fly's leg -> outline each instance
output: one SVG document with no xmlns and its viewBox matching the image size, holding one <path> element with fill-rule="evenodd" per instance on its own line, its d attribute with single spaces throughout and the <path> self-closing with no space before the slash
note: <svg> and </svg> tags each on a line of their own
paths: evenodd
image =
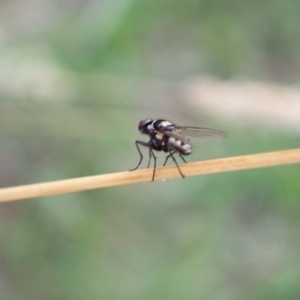
<svg viewBox="0 0 300 300">
<path fill-rule="evenodd" d="M 187 163 L 183 156 L 182 155 L 181 153 L 180 155 L 181 159 L 186 163 Z"/>
<path fill-rule="evenodd" d="M 174 161 L 181 176 L 183 179 L 185 177 L 181 171 L 175 158 L 173 155 L 174 152 L 170 152 L 169 156 L 166 158 L 172 157 L 173 161 Z M 185 161 L 184 158 L 183 160 Z"/>
<path fill-rule="evenodd" d="M 148 163 L 147 168 L 149 168 L 152 156 L 152 151 L 150 150 L 152 150 L 150 146 L 149 148 L 149 159 Z"/>
<path fill-rule="evenodd" d="M 157 158 L 154 153 L 152 148 L 149 145 L 149 160 L 147 168 L 149 168 L 152 157 L 153 157 L 154 161 L 154 168 L 152 178 L 151 182 L 152 181 L 154 181 L 156 168 L 156 160 Z"/>
<path fill-rule="evenodd" d="M 168 160 L 171 156 L 171 155 L 175 153 L 176 152 L 172 152 L 172 154 L 170 151 L 170 153 L 166 158 L 165 162 L 164 162 L 163 166 L 165 166 Z"/>
<path fill-rule="evenodd" d="M 171 153 L 167 156 L 163 166 L 165 166 L 169 158 L 175 153 L 177 152 L 175 151 L 171 152 L 173 153 L 169 152 Z M 179 155 L 184 162 L 187 163 L 187 162 L 182 155 L 181 153 L 180 155 Z"/>
<path fill-rule="evenodd" d="M 136 170 L 140 165 L 143 159 L 143 156 L 141 151 L 139 147 L 139 145 L 146 146 L 144 147 L 149 147 L 149 149 L 151 149 L 150 145 L 148 145 L 150 144 L 142 141 L 137 141 L 139 140 L 135 141 L 136 146 L 140 156 L 140 159 L 137 166 L 134 168 L 129 170 L 131 171 Z M 150 164 L 150 161 L 149 162 Z"/>
<path fill-rule="evenodd" d="M 139 145 L 144 146 L 149 148 L 149 157 L 148 168 L 149 168 L 152 157 L 153 157 L 154 161 L 154 168 L 152 178 L 151 182 L 152 181 L 154 181 L 155 175 L 156 165 L 156 161 L 157 159 L 153 151 L 152 146 L 149 142 L 145 142 L 137 140 L 135 143 L 140 156 L 140 159 L 137 166 L 133 169 L 130 169 L 130 171 L 132 171 L 136 170 L 140 166 L 143 159 L 143 156 L 141 151 Z"/>
<path fill-rule="evenodd" d="M 149 167 L 151 157 L 153 156 L 154 162 L 154 166 L 152 178 L 151 182 L 152 181 L 153 183 L 155 176 L 156 166 L 156 162 L 157 158 L 154 153 L 152 148 L 151 147 L 149 148 L 150 150 L 149 152 L 151 156 L 150 157 L 148 167 Z"/>
<path fill-rule="evenodd" d="M 170 151 L 168 156 L 167 156 L 163 166 L 165 166 L 169 158 L 172 157 L 172 158 L 176 165 L 180 174 L 182 177 L 183 178 L 185 177 L 182 173 L 174 156 L 172 155 L 177 151 Z M 182 155 L 181 153 L 180 155 L 181 159 L 186 163 L 187 163 L 183 156 Z"/>
</svg>

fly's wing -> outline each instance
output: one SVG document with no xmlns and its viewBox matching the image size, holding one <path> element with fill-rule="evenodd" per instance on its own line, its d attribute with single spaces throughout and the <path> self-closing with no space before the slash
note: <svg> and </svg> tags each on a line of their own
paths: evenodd
<svg viewBox="0 0 300 300">
<path fill-rule="evenodd" d="M 188 143 L 188 140 L 185 135 L 181 133 L 176 127 L 176 125 L 170 123 L 170 125 L 168 126 L 164 126 L 159 129 L 160 130 L 155 130 L 155 132 L 166 136 L 176 138 L 174 139 L 179 140 L 185 143 Z"/>
<path fill-rule="evenodd" d="M 212 129 L 200 127 L 186 126 L 181 126 L 173 124 L 170 128 L 165 128 L 165 131 L 162 127 L 161 129 L 156 131 L 158 132 L 182 141 L 186 143 L 188 142 L 188 138 L 186 137 L 201 138 L 209 137 L 218 138 L 224 138 L 227 136 L 224 132 Z"/>
<path fill-rule="evenodd" d="M 163 134 L 167 135 L 167 136 L 175 138 L 177 140 L 179 140 L 185 143 L 188 143 L 188 140 L 186 136 L 179 131 L 178 131 L 174 129 L 173 131 L 164 131 Z"/>
<path fill-rule="evenodd" d="M 218 130 L 200 127 L 184 126 L 175 126 L 176 132 L 177 130 L 179 134 L 197 138 L 199 137 L 202 138 L 207 137 L 220 138 L 224 138 L 227 136 L 226 133 Z"/>
</svg>

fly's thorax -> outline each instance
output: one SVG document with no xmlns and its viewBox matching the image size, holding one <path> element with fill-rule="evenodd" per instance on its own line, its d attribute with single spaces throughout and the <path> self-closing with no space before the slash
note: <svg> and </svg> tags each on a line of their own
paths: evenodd
<svg viewBox="0 0 300 300">
<path fill-rule="evenodd" d="M 153 123 L 153 125 L 154 129 L 158 130 L 169 131 L 173 130 L 174 128 L 173 124 L 169 121 L 161 119 L 157 120 L 156 119 Z"/>
<path fill-rule="evenodd" d="M 166 120 L 160 119 L 156 120 L 152 120 L 148 119 L 150 120 L 145 120 L 143 121 L 143 125 L 144 125 L 142 133 L 150 134 L 150 135 L 154 133 L 166 131 L 170 131 L 174 129 L 174 125 L 172 125 L 172 123 Z M 157 136 L 158 139 L 162 139 L 162 136 Z"/>
<path fill-rule="evenodd" d="M 187 143 L 180 140 L 176 139 L 172 137 L 169 137 L 168 140 L 168 147 L 172 150 L 174 150 L 184 155 L 187 155 L 191 153 L 192 151 L 190 144 Z"/>
</svg>

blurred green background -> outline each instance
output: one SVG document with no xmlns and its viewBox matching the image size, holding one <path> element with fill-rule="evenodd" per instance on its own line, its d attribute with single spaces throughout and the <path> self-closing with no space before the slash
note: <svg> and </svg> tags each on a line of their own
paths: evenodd
<svg viewBox="0 0 300 300">
<path fill-rule="evenodd" d="M 0 187 L 4 187 L 123 171 L 135 167 L 139 157 L 133 141 L 142 139 L 136 127 L 142 118 L 162 117 L 187 125 L 211 127 L 228 133 L 227 140 L 194 141 L 195 153 L 187 159 L 192 161 L 299 147 L 299 133 L 279 126 L 230 120 L 194 107 L 184 98 L 182 87 L 192 78 L 209 75 L 228 82 L 237 78 L 294 85 L 298 83 L 300 72 L 300 2 L 295 0 L 280 1 L 192 0 L 103 0 L 95 1 L 14 0 L 0 2 Z M 178 179 L 47 197 L 0 205 L 0 299 L 173 299 L 300 299 L 300 198 L 299 165 L 280 167 Z M 219 107 L 230 105 L 220 97 Z M 159 155 L 159 163 L 163 163 L 163 155 Z"/>
</svg>

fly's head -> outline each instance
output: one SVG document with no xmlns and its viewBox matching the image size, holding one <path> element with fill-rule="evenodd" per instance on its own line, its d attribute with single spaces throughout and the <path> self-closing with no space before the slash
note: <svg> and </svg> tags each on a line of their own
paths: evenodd
<svg viewBox="0 0 300 300">
<path fill-rule="evenodd" d="M 149 125 L 153 123 L 154 120 L 150 119 L 146 119 L 141 121 L 140 120 L 138 128 L 141 133 L 144 134 L 149 134 L 151 129 L 150 130 Z"/>
</svg>

